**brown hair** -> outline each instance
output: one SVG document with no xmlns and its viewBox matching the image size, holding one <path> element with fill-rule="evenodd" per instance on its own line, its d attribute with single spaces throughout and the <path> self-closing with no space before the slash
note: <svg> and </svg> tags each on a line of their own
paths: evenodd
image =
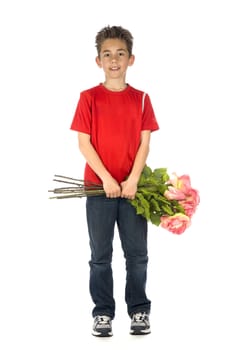
<svg viewBox="0 0 233 350">
<path fill-rule="evenodd" d="M 106 39 L 119 39 L 125 42 L 126 44 L 129 55 L 130 56 L 132 55 L 133 39 L 133 37 L 131 33 L 126 29 L 120 26 L 107 26 L 103 28 L 97 33 L 95 40 L 95 44 L 97 51 L 99 57 L 100 55 L 101 47 L 103 43 Z"/>
</svg>

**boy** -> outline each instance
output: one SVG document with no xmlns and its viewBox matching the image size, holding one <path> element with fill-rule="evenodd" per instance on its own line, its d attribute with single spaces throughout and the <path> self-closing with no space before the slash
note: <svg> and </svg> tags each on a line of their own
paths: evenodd
<svg viewBox="0 0 233 350">
<path fill-rule="evenodd" d="M 146 286 L 148 257 L 147 252 L 147 221 L 141 215 L 137 215 L 129 200 L 134 199 L 137 189 L 137 184 L 147 159 L 151 132 L 159 128 L 150 100 L 149 96 L 126 83 L 126 74 L 128 67 L 132 66 L 135 58 L 132 53 L 133 39 L 131 32 L 119 26 L 106 26 L 96 34 L 96 45 L 97 51 L 96 64 L 104 70 L 105 81 L 97 86 L 81 92 L 76 111 L 71 126 L 72 130 L 78 131 L 79 148 L 86 160 L 84 179 L 89 182 L 102 184 L 106 194 L 105 196 L 86 197 L 86 211 L 91 253 L 90 268 L 90 292 L 94 305 L 92 313 L 94 320 L 92 334 L 96 336 L 112 336 L 112 321 L 115 315 L 115 301 L 113 296 L 112 255 L 112 246 L 114 234 L 114 226 L 117 225 L 126 263 L 126 275 L 125 298 L 128 314 L 131 319 L 130 333 L 139 335 L 150 334 L 149 314 L 152 302 L 147 298 L 145 290 Z"/>
</svg>

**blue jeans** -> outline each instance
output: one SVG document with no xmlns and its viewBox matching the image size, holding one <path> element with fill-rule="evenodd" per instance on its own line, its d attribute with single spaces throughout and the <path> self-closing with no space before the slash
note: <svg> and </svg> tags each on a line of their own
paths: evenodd
<svg viewBox="0 0 233 350">
<path fill-rule="evenodd" d="M 91 252 L 90 269 L 90 292 L 94 305 L 92 313 L 93 317 L 97 315 L 108 315 L 113 319 L 115 315 L 115 302 L 113 294 L 112 254 L 113 250 L 114 226 L 117 224 L 118 229 L 126 264 L 126 274 L 125 299 L 129 316 L 131 317 L 133 313 L 140 312 L 150 312 L 151 303 L 146 294 L 147 266 L 148 262 L 147 247 L 147 220 L 140 215 L 137 215 L 135 209 L 126 199 L 120 198 L 109 199 L 104 196 L 97 196 L 93 197 L 88 197 L 86 201 L 86 210 Z"/>
</svg>

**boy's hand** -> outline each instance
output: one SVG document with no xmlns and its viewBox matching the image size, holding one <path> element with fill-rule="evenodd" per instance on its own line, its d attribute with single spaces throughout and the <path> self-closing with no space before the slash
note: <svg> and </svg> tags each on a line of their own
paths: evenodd
<svg viewBox="0 0 233 350">
<path fill-rule="evenodd" d="M 115 179 L 111 177 L 109 177 L 103 181 L 103 187 L 106 194 L 106 197 L 111 198 L 116 198 L 121 196 L 121 188 Z"/>
<path fill-rule="evenodd" d="M 129 181 L 131 180 L 126 180 L 121 183 L 121 196 L 122 198 L 126 198 L 131 200 L 134 199 L 137 191 L 137 182 Z"/>
</svg>

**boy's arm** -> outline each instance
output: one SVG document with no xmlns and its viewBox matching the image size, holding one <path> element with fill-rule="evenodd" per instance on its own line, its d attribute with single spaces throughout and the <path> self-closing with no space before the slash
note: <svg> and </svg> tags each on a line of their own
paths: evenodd
<svg viewBox="0 0 233 350">
<path fill-rule="evenodd" d="M 78 132 L 78 136 L 79 148 L 84 157 L 89 165 L 102 181 L 103 183 L 103 187 L 107 197 L 113 198 L 118 197 L 121 195 L 121 188 L 117 182 L 111 175 L 107 170 L 101 160 L 93 146 L 90 140 L 90 135 L 85 133 Z"/>
<path fill-rule="evenodd" d="M 149 153 L 149 148 L 151 131 L 149 130 L 143 130 L 141 133 L 141 142 L 135 158 L 135 160 L 130 174 L 126 181 L 121 182 L 122 193 L 121 191 L 121 197 L 127 198 L 130 199 L 134 199 L 137 191 L 137 185 L 140 178 L 141 173 L 146 163 L 146 160 Z"/>
</svg>

